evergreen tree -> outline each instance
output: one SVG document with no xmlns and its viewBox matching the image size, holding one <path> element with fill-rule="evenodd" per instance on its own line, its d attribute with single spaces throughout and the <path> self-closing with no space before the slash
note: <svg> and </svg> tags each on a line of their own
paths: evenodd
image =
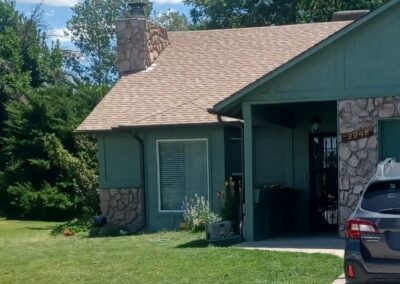
<svg viewBox="0 0 400 284">
<path fill-rule="evenodd" d="M 96 200 L 93 196 L 97 183 L 93 177 L 97 173 L 96 148 L 93 139 L 73 136 L 73 131 L 97 103 L 107 90 L 107 87 L 79 83 L 73 84 L 65 78 L 63 68 L 63 52 L 58 41 L 49 45 L 45 27 L 41 22 L 40 7 L 35 8 L 30 17 L 26 17 L 16 11 L 14 1 L 0 1 L 0 210 L 23 218 L 60 219 L 78 216 L 84 212 L 97 212 L 99 206 L 92 203 Z M 71 166 L 65 168 L 68 161 L 82 170 L 82 176 L 78 177 Z M 66 164 L 60 163 L 55 153 L 62 153 Z"/>
<path fill-rule="evenodd" d="M 13 100 L 8 102 L 6 107 L 9 117 L 5 123 L 4 134 L 1 151 L 6 163 L 0 181 L 0 187 L 3 197 L 9 203 L 8 211 L 19 217 L 45 219 L 65 219 L 80 215 L 85 212 L 98 213 L 95 206 L 84 203 L 94 199 L 85 198 L 88 194 L 92 196 L 94 190 L 97 186 L 97 180 L 93 178 L 97 170 L 94 142 L 88 138 L 74 136 L 72 132 L 94 106 L 105 92 L 104 88 L 92 87 L 85 85 L 69 86 L 65 85 L 51 86 L 32 90 L 24 96 L 24 100 Z M 60 151 L 63 155 L 67 166 L 69 161 L 87 171 L 81 171 L 81 179 L 91 181 L 91 183 L 82 183 L 77 177 L 73 167 L 65 167 L 56 154 Z M 85 173 L 91 176 L 85 178 Z"/>
</svg>

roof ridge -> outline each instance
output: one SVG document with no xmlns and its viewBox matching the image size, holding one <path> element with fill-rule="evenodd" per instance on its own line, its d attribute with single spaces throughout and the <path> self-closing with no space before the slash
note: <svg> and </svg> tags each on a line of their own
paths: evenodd
<svg viewBox="0 0 400 284">
<path fill-rule="evenodd" d="M 172 31 L 168 33 L 173 35 L 176 34 L 203 33 L 219 32 L 230 31 L 239 31 L 255 29 L 270 29 L 274 28 L 291 27 L 305 26 L 318 25 L 331 25 L 346 22 L 350 23 L 355 21 L 350 20 L 348 21 L 335 21 L 321 22 L 299 23 L 292 24 L 274 25 L 261 26 L 249 27 L 227 28 L 208 29 L 200 30 L 177 31 Z"/>
</svg>

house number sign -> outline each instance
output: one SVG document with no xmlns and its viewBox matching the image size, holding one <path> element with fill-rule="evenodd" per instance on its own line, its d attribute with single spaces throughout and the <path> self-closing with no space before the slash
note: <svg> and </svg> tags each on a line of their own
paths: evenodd
<svg viewBox="0 0 400 284">
<path fill-rule="evenodd" d="M 342 142 L 347 142 L 355 140 L 364 139 L 362 138 L 370 137 L 374 135 L 374 128 L 362 128 L 364 129 L 357 130 L 355 131 L 342 134 Z"/>
</svg>

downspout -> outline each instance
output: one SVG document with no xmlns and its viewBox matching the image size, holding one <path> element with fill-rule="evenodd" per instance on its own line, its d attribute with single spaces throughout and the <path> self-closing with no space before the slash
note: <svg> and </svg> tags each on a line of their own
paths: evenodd
<svg viewBox="0 0 400 284">
<path fill-rule="evenodd" d="M 143 197 L 144 219 L 144 223 L 141 229 L 140 230 L 144 228 L 146 224 L 147 209 L 146 202 L 146 191 L 145 172 L 145 151 L 144 142 L 142 138 L 136 133 L 134 133 L 134 137 L 135 139 L 139 144 L 139 150 L 140 154 L 139 155 L 140 163 L 140 167 L 141 185 Z"/>
</svg>

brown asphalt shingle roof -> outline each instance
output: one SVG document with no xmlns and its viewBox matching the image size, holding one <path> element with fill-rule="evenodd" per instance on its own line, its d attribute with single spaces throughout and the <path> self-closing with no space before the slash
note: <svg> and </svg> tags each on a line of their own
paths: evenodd
<svg viewBox="0 0 400 284">
<path fill-rule="evenodd" d="M 218 30 L 179 32 L 170 32 L 169 37 L 171 44 L 166 48 L 153 66 L 145 71 L 122 77 L 79 127 L 77 131 L 83 132 L 90 131 L 102 131 L 120 127 L 135 126 L 140 127 L 162 125 L 197 124 L 212 123 L 218 122 L 218 117 L 209 113 L 207 109 L 281 66 L 343 28 L 351 22 L 331 22 L 325 23 Z"/>
</svg>

